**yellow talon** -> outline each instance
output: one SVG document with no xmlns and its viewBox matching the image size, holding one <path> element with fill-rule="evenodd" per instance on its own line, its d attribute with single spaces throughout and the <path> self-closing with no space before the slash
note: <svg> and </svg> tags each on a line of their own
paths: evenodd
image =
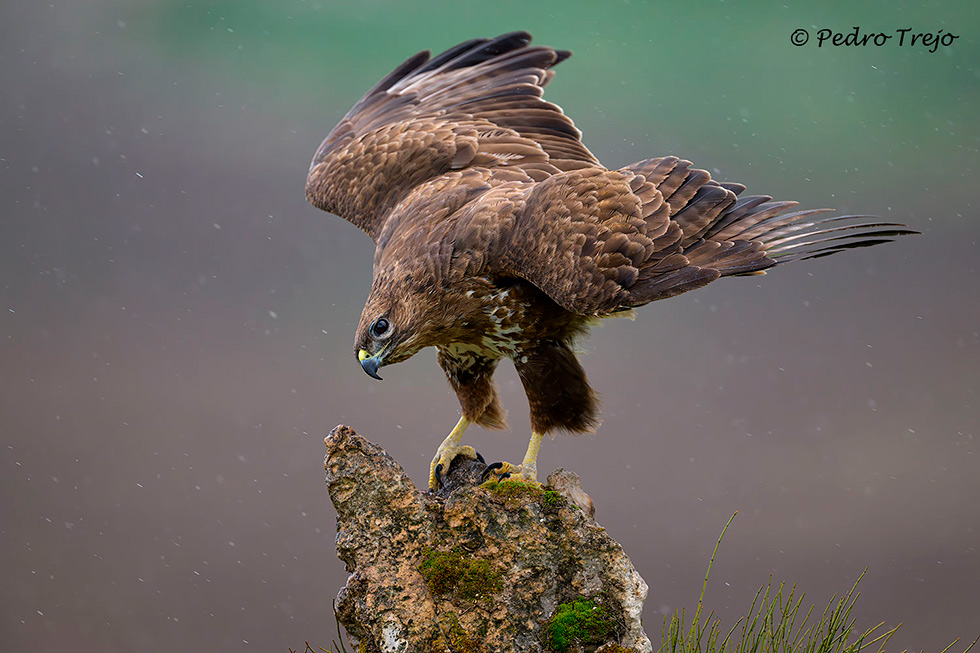
<svg viewBox="0 0 980 653">
<path fill-rule="evenodd" d="M 539 484 L 536 477 L 536 461 L 542 440 L 543 434 L 532 433 L 526 454 L 521 465 L 516 465 L 506 462 L 493 463 L 484 470 L 482 477 L 483 482 L 489 479 L 498 480 L 504 480 L 504 478 L 511 478 L 527 483 Z"/>
<path fill-rule="evenodd" d="M 452 461 L 459 455 L 482 460 L 473 447 L 468 445 L 460 446 L 459 443 L 463 434 L 471 422 L 462 416 L 456 426 L 441 444 L 430 464 L 429 488 L 434 491 L 439 489 L 440 485 L 439 475 L 448 470 Z"/>
</svg>

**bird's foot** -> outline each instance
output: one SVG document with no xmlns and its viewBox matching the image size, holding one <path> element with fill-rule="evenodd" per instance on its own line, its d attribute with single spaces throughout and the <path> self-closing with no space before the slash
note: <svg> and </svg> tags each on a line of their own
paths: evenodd
<svg viewBox="0 0 980 653">
<path fill-rule="evenodd" d="M 492 481 L 499 482 L 505 480 L 512 480 L 534 485 L 541 486 L 536 477 L 536 465 L 516 465 L 506 462 L 497 462 L 489 465 L 485 468 L 481 476 L 481 482 Z"/>
<path fill-rule="evenodd" d="M 444 442 L 438 449 L 435 456 L 431 462 L 430 466 L 429 489 L 433 491 L 438 490 L 443 484 L 443 473 L 448 471 L 453 460 L 458 456 L 462 456 L 475 459 L 482 463 L 485 463 L 484 457 L 471 446 L 467 445 L 455 445 Z"/>
</svg>

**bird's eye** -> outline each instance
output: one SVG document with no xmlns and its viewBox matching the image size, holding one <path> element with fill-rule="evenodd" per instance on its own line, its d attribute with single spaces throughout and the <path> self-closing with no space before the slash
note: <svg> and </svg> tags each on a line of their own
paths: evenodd
<svg viewBox="0 0 980 653">
<path fill-rule="evenodd" d="M 382 317 L 375 320 L 373 324 L 371 325 L 370 330 L 371 335 L 377 338 L 383 337 L 389 331 L 390 325 L 387 319 Z"/>
</svg>

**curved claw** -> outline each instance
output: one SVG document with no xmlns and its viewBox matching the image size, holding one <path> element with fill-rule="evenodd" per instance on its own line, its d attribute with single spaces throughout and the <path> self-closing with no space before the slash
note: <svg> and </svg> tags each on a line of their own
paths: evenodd
<svg viewBox="0 0 980 653">
<path fill-rule="evenodd" d="M 461 456 L 477 459 L 480 463 L 485 464 L 484 458 L 470 446 L 441 446 L 430 464 L 429 490 L 435 491 L 445 486 L 446 475 L 448 474 L 453 462 L 457 457 Z"/>
<path fill-rule="evenodd" d="M 509 479 L 516 480 L 523 483 L 541 485 L 536 479 L 535 469 L 506 462 L 497 462 L 486 466 L 481 475 L 481 483 L 491 480 L 499 482 Z"/>
<path fill-rule="evenodd" d="M 491 474 L 492 474 L 493 470 L 503 467 L 503 462 L 496 462 L 486 466 L 481 475 L 481 483 L 486 481 Z"/>
</svg>

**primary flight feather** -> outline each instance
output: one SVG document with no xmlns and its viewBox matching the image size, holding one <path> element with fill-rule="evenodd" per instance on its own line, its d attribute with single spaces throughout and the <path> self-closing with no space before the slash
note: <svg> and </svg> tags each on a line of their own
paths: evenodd
<svg viewBox="0 0 980 653">
<path fill-rule="evenodd" d="M 542 99 L 543 88 L 554 75 L 552 67 L 571 56 L 569 52 L 530 44 L 531 35 L 519 32 L 464 42 L 431 59 L 427 50 L 411 57 L 371 89 L 329 134 L 313 157 L 305 192 L 312 205 L 349 220 L 376 242 L 373 284 L 356 332 L 355 352 L 364 370 L 377 379 L 380 367 L 406 360 L 425 347 L 436 346 L 440 364 L 460 402 L 462 417 L 438 449 L 430 467 L 430 488 L 439 488 L 442 473 L 457 455 L 478 456 L 472 448 L 459 443 L 469 424 L 501 429 L 506 424 L 492 376 L 500 359 L 512 359 L 529 400 L 532 437 L 522 464 L 490 464 L 487 473 L 536 481 L 536 457 L 543 436 L 556 430 L 590 432 L 598 426 L 598 401 L 571 346 L 592 321 L 698 288 L 723 276 L 758 274 L 778 264 L 886 242 L 895 236 L 916 233 L 903 225 L 857 216 L 825 216 L 826 209 L 792 211 L 797 203 L 759 195 L 743 196 L 742 184 L 714 181 L 708 173 L 677 157 L 647 159 L 617 170 L 607 170 L 581 142 L 581 134 L 559 107 Z"/>
</svg>

